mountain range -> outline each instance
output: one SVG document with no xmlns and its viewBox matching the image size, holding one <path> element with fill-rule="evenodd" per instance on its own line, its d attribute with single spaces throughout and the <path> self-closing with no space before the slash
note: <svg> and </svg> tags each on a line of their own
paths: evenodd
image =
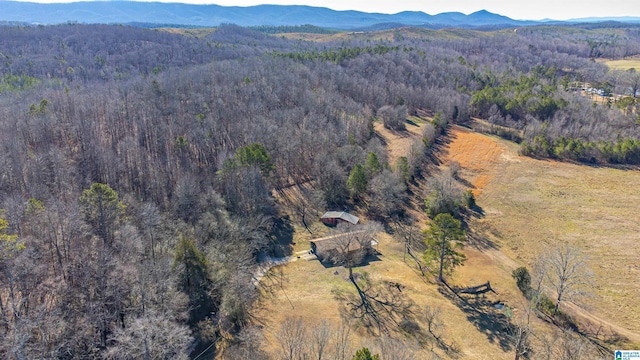
<svg viewBox="0 0 640 360">
<path fill-rule="evenodd" d="M 337 11 L 326 8 L 297 5 L 262 5 L 246 7 L 149 2 L 123 1 L 94 1 L 46 4 L 1 0 L 0 22 L 11 23 L 46 24 L 55 24 L 71 22 L 90 23 L 131 23 L 164 24 L 191 26 L 215 26 L 225 23 L 231 23 L 243 26 L 271 25 L 272 26 L 309 24 L 321 27 L 339 29 L 360 29 L 380 27 L 419 26 L 436 28 L 441 27 L 460 27 L 473 28 L 490 26 L 495 27 L 536 25 L 547 21 L 528 21 L 516 20 L 483 10 L 467 15 L 457 12 L 450 12 L 430 15 L 423 12 L 407 11 L 394 14 L 370 13 L 355 11 Z M 640 22 L 640 18 L 626 17 L 624 22 Z M 590 22 L 616 19 L 589 19 Z"/>
</svg>

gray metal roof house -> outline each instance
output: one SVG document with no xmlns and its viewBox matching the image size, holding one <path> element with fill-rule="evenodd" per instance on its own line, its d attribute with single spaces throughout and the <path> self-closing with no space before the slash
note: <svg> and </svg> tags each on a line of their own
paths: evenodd
<svg viewBox="0 0 640 360">
<path fill-rule="evenodd" d="M 335 226 L 341 221 L 347 222 L 354 225 L 358 223 L 359 219 L 358 217 L 343 211 L 344 212 L 334 211 L 328 211 L 321 217 L 321 221 L 327 225 Z"/>
</svg>

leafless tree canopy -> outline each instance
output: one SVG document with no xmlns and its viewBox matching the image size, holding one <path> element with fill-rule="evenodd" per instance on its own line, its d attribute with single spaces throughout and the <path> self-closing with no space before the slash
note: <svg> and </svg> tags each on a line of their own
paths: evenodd
<svg viewBox="0 0 640 360">
<path fill-rule="evenodd" d="M 227 340 L 243 354 L 255 354 L 250 339 L 233 341 L 249 325 L 256 296 L 253 274 L 260 255 L 281 249 L 274 240 L 291 241 L 293 228 L 273 194 L 283 194 L 290 185 L 309 184 L 295 212 L 303 223 L 319 208 L 368 207 L 379 221 L 402 219 L 407 183 L 420 176 L 426 160 L 437 161 L 430 152 L 438 148 L 449 123 L 465 123 L 473 116 L 486 116 L 493 123 L 523 134 L 523 149 L 536 156 L 566 157 L 581 161 L 638 163 L 640 127 L 636 126 L 637 105 L 596 104 L 573 90 L 564 89 L 560 81 L 586 82 L 618 93 L 637 84 L 633 71 L 614 79 L 605 65 L 589 60 L 594 57 L 620 58 L 640 53 L 640 33 L 634 28 L 617 28 L 614 43 L 602 29 L 573 32 L 531 28 L 520 31 L 429 39 L 357 40 L 321 43 L 288 40 L 232 25 L 221 26 L 208 35 L 197 36 L 126 26 L 68 24 L 53 26 L 0 26 L 0 180 L 1 236 L 11 239 L 0 253 L 0 357 L 21 359 L 122 357 L 125 346 L 152 357 L 215 356 L 216 349 Z M 549 280 L 560 301 L 578 296 L 586 283 L 580 256 L 561 250 L 549 262 Z M 381 140 L 373 130 L 377 120 L 401 134 L 415 115 L 434 119 L 413 144 L 400 167 L 390 163 Z M 385 284 L 358 284 L 360 288 L 352 310 L 403 322 L 385 303 L 399 295 Z M 452 181 L 441 179 L 433 204 L 446 209 L 458 195 Z M 363 166 L 366 185 L 358 198 L 349 197 L 348 174 Z M 344 340 L 329 345 L 341 360 L 352 356 Z M 152 339 L 156 336 L 164 341 L 164 349 L 154 349 Z M 341 259 L 351 269 L 357 261 Z"/>
<path fill-rule="evenodd" d="M 449 213 L 453 215 L 458 214 L 462 206 L 462 191 L 453 175 L 449 173 L 443 173 L 431 178 L 428 185 L 428 192 L 425 196 L 425 203 L 427 212 L 432 219 L 439 214 L 444 213 Z"/>
<path fill-rule="evenodd" d="M 546 276 L 549 286 L 553 288 L 556 296 L 556 305 L 555 310 L 557 313 L 560 303 L 564 300 L 579 300 L 590 294 L 590 288 L 593 284 L 594 276 L 587 262 L 588 258 L 583 254 L 579 248 L 566 244 L 562 244 L 555 248 L 543 258 L 547 268 Z"/>
<path fill-rule="evenodd" d="M 305 324 L 302 318 L 289 318 L 283 322 L 279 331 L 276 335 L 280 348 L 279 359 L 309 359 L 320 360 L 324 359 L 331 360 L 349 360 L 353 357 L 354 347 L 351 329 L 352 325 L 347 318 L 335 323 L 324 320 L 314 324 Z"/>
<path fill-rule="evenodd" d="M 600 354 L 596 348 L 585 339 L 570 331 L 558 330 L 551 335 L 543 335 L 541 339 L 542 345 L 536 352 L 536 358 L 548 360 L 556 359 L 563 360 L 576 360 L 588 358 L 602 358 L 602 354 Z"/>
<path fill-rule="evenodd" d="M 109 348 L 107 352 L 107 358 L 116 360 L 123 359 L 137 358 L 146 359 L 177 359 L 184 360 L 188 359 L 187 353 L 188 348 L 193 340 L 187 327 L 176 323 L 161 315 L 148 313 L 145 317 L 134 320 L 130 327 L 125 329 L 119 328 L 114 332 L 113 337 L 114 345 Z"/>
</svg>

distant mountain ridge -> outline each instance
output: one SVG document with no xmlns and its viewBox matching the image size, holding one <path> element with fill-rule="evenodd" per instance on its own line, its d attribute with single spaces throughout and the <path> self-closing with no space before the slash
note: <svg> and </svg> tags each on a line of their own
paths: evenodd
<svg viewBox="0 0 640 360">
<path fill-rule="evenodd" d="M 483 10 L 469 15 L 453 12 L 430 15 L 422 12 L 408 11 L 392 14 L 370 13 L 355 11 L 337 11 L 326 8 L 297 5 L 262 5 L 247 7 L 228 7 L 216 5 L 198 5 L 178 3 L 141 2 L 129 1 L 98 1 L 46 4 L 1 0 L 0 21 L 45 24 L 55 24 L 71 22 L 90 23 L 148 23 L 175 24 L 199 26 L 216 26 L 226 22 L 244 26 L 273 25 L 298 25 L 309 24 L 322 27 L 341 29 L 347 29 L 367 27 L 382 23 L 392 23 L 400 25 L 419 26 L 430 25 L 465 27 L 471 27 L 491 25 L 525 25 L 533 22 L 515 20 Z"/>
<path fill-rule="evenodd" d="M 359 29 L 384 24 L 388 27 L 411 26 L 438 27 L 464 27 L 468 28 L 492 26 L 523 26 L 539 24 L 544 22 L 514 20 L 508 17 L 482 10 L 468 15 L 457 12 L 450 12 L 432 15 L 416 11 L 407 11 L 394 14 L 369 13 L 357 11 L 337 11 L 326 8 L 300 5 L 261 5 L 246 7 L 173 3 L 122 1 L 93 1 L 47 4 L 0 0 L 2 10 L 0 14 L 0 23 L 56 24 L 69 22 L 92 23 L 131 23 L 164 24 L 199 26 L 217 26 L 223 23 L 231 23 L 243 26 L 273 25 L 271 26 L 308 24 L 321 27 L 339 29 Z M 640 18 L 626 17 L 625 21 L 631 22 L 635 21 L 640 22 Z"/>
</svg>

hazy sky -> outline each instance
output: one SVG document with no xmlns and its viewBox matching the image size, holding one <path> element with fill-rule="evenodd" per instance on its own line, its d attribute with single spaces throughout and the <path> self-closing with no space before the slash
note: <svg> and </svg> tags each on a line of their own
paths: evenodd
<svg viewBox="0 0 640 360">
<path fill-rule="evenodd" d="M 398 1 L 388 0 L 249 0 L 144 0 L 148 1 L 179 2 L 198 4 L 215 4 L 227 6 L 248 6 L 260 4 L 279 4 L 288 5 L 292 4 L 325 7 L 337 10 L 357 10 L 369 12 L 395 13 L 407 10 L 420 11 L 430 14 L 435 14 L 443 12 L 456 11 L 468 14 L 483 9 L 516 19 L 538 20 L 548 18 L 563 20 L 574 18 L 616 16 L 629 16 L 640 17 L 640 0 L 497 0 L 402 0 Z M 70 2 L 79 0 L 23 0 L 38 2 Z"/>
</svg>

